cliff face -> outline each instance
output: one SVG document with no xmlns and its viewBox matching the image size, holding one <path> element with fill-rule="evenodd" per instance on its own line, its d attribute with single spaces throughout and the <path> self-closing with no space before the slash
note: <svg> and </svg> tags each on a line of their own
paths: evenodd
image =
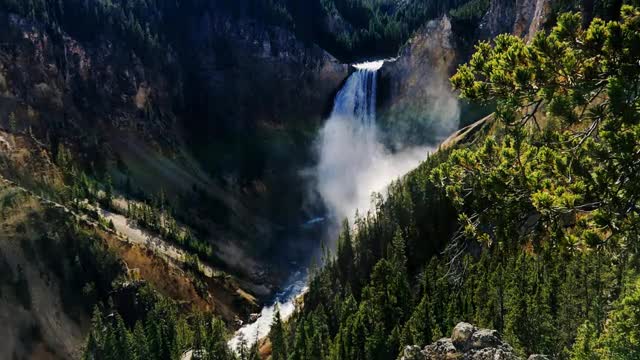
<svg viewBox="0 0 640 360">
<path fill-rule="evenodd" d="M 536 31 L 541 30 L 550 11 L 550 2 L 546 0 L 492 0 L 487 11 L 481 18 L 477 26 L 470 28 L 468 23 L 460 24 L 446 16 L 430 21 L 421 28 L 401 50 L 398 59 L 394 62 L 385 64 L 380 74 L 379 109 L 379 121 L 389 135 L 389 144 L 398 146 L 419 143 L 436 145 L 458 128 L 461 122 L 466 125 L 486 115 L 486 110 L 476 108 L 467 104 L 459 103 L 457 95 L 453 93 L 448 79 L 454 72 L 458 64 L 467 60 L 473 52 L 473 45 L 480 40 L 491 39 L 500 33 L 508 33 L 530 39 Z"/>
<path fill-rule="evenodd" d="M 171 110 L 171 99 L 177 95 L 178 89 L 169 86 L 180 82 L 143 65 L 133 52 L 108 39 L 89 44 L 82 43 L 62 32 L 47 32 L 42 25 L 8 13 L 0 12 L 0 23 L 3 29 L 0 33 L 0 75 L 3 79 L 2 104 L 0 111 L 3 126 L 9 127 L 9 115 L 13 112 L 17 119 L 12 126 L 15 131 L 25 131 L 30 127 L 42 141 L 49 141 L 48 136 L 63 135 L 70 137 L 90 134 L 97 128 L 111 126 L 115 128 L 130 129 L 139 137 L 147 140 L 159 142 L 170 137 L 165 135 L 176 120 Z M 65 131 L 58 131 L 63 126 Z"/>
<path fill-rule="evenodd" d="M 270 252 L 274 246 L 288 246 L 279 236 L 275 221 L 289 214 L 271 211 L 283 204 L 299 209 L 301 199 L 290 195 L 302 186 L 291 186 L 305 157 L 301 149 L 309 148 L 306 137 L 296 138 L 298 131 L 309 138 L 331 104 L 333 96 L 350 70 L 317 46 L 300 42 L 284 29 L 210 10 L 191 14 L 175 43 L 167 44 L 162 60 L 151 64 L 137 55 L 136 51 L 109 34 L 79 39 L 61 29 L 0 10 L 0 179 L 7 178 L 31 190 L 59 192 L 69 191 L 58 156 L 60 148 L 68 149 L 74 161 L 85 172 L 101 181 L 110 178 L 123 193 L 130 184 L 131 194 L 166 195 L 179 220 L 192 228 L 199 238 L 213 245 L 218 260 L 216 270 L 236 275 L 194 279 L 180 264 L 144 247 L 132 246 L 107 236 L 103 240 L 120 260 L 167 296 L 203 310 L 212 310 L 233 327 L 235 314 L 246 317 L 257 301 L 251 294 L 264 298 L 280 280 L 275 264 L 283 260 Z M 0 298 L 0 316 L 6 324 L 0 353 L 8 356 L 66 358 L 78 357 L 91 308 L 65 308 L 58 290 L 72 283 L 67 277 L 41 278 L 52 270 L 23 254 L 20 234 L 14 236 L 14 216 L 0 216 L 0 267 L 9 261 L 11 281 L 0 285 L 3 295 L 22 270 L 34 299 L 13 299 L 21 295 Z M 47 238 L 37 236 L 40 227 L 55 231 L 54 221 L 46 219 L 28 228 L 29 242 L 36 247 L 48 247 Z M 17 214 L 17 210 L 3 206 L 4 214 Z M 74 288 L 66 292 L 77 295 L 80 290 Z M 59 257 L 73 261 L 73 255 Z M 279 203 L 272 200 L 282 195 Z"/>
<path fill-rule="evenodd" d="M 479 26 L 479 37 L 483 39 L 490 39 L 501 33 L 511 33 L 518 36 L 529 38 L 544 25 L 544 22 L 550 10 L 550 0 L 492 0 L 488 11 L 483 17 Z"/>
<path fill-rule="evenodd" d="M 457 62 L 456 40 L 449 17 L 442 18 L 428 22 L 402 49 L 396 61 L 385 64 L 380 74 L 379 109 L 378 116 L 379 122 L 390 136 L 389 140 L 392 145 L 402 144 L 429 143 L 434 144 L 458 128 L 459 108 L 457 96 L 451 92 L 448 78 Z"/>
<path fill-rule="evenodd" d="M 212 9 L 193 16 L 189 23 L 187 49 L 192 53 L 187 62 L 187 71 L 195 89 L 202 91 L 196 99 L 209 116 L 206 122 L 219 130 L 245 131 L 265 123 L 289 126 L 293 123 L 318 122 L 330 104 L 332 96 L 348 73 L 348 68 L 314 44 L 305 44 L 296 39 L 294 35 L 283 28 L 267 26 L 251 19 L 232 19 Z"/>
</svg>

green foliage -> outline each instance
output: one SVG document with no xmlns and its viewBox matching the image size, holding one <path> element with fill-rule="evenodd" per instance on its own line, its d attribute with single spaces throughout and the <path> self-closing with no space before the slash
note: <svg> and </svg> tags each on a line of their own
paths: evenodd
<svg viewBox="0 0 640 360">
<path fill-rule="evenodd" d="M 600 352 L 602 358 L 617 359 L 637 359 L 640 355 L 640 329 L 637 327 L 640 322 L 640 281 L 630 288 L 630 293 L 621 300 L 610 314 L 603 333 L 600 339 Z"/>
<path fill-rule="evenodd" d="M 636 246 L 633 235 L 637 230 L 638 173 L 636 157 L 640 131 L 637 90 L 637 79 L 640 73 L 636 63 L 640 53 L 636 45 L 640 32 L 638 19 L 640 14 L 636 8 L 623 7 L 621 21 L 607 22 L 596 18 L 587 29 L 582 30 L 580 16 L 576 14 L 563 14 L 550 34 L 537 34 L 530 45 L 513 36 L 498 36 L 493 46 L 486 42 L 480 43 L 470 62 L 462 66 L 451 81 L 463 96 L 478 101 L 497 101 L 496 117 L 505 125 L 507 135 L 500 141 L 490 138 L 478 149 L 457 150 L 433 175 L 452 198 L 463 214 L 466 235 L 490 242 L 494 239 L 548 239 L 547 244 L 561 244 L 567 246 Z M 559 129 L 539 130 L 542 110 L 546 119 L 559 122 Z"/>
<path fill-rule="evenodd" d="M 597 333 L 595 328 L 591 322 L 587 321 L 577 329 L 578 330 L 575 343 L 572 349 L 571 360 L 597 360 L 600 358 L 595 351 L 597 344 Z"/>
<path fill-rule="evenodd" d="M 636 283 L 630 286 L 629 293 L 617 302 L 608 316 L 604 330 L 598 338 L 599 333 L 592 323 L 587 321 L 580 327 L 576 341 L 572 349 L 571 360 L 628 359 L 636 359 L 640 354 L 640 332 L 637 325 L 640 320 L 640 282 L 636 280 Z"/>
<path fill-rule="evenodd" d="M 185 352 L 193 351 L 194 356 L 208 360 L 227 360 L 236 359 L 235 355 L 228 347 L 226 341 L 226 329 L 221 320 L 200 314 L 189 317 L 179 312 L 177 305 L 157 295 L 152 295 L 150 307 L 142 319 L 135 321 L 132 327 L 127 326 L 125 321 L 117 311 L 112 309 L 106 317 L 97 306 L 94 310 L 92 324 L 85 348 L 83 359 L 180 359 Z"/>
<path fill-rule="evenodd" d="M 450 13 L 451 17 L 457 20 L 463 20 L 467 21 L 472 20 L 477 20 L 481 18 L 489 8 L 490 2 L 487 0 L 474 0 L 468 2 L 457 8 L 451 10 Z"/>
<path fill-rule="evenodd" d="M 272 354 L 271 356 L 272 360 L 287 360 L 287 347 L 285 339 L 285 332 L 283 323 L 281 318 L 279 309 L 276 304 L 276 309 L 274 314 L 270 332 L 269 337 L 272 347 Z"/>
</svg>

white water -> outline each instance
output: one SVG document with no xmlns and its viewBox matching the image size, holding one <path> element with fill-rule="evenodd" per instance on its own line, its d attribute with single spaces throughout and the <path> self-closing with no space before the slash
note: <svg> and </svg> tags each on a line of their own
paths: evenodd
<svg viewBox="0 0 640 360">
<path fill-rule="evenodd" d="M 296 272 L 289 281 L 289 285 L 276 295 L 275 300 L 270 304 L 263 308 L 257 320 L 242 327 L 235 333 L 233 338 L 227 343 L 231 348 L 237 350 L 243 338 L 249 347 L 260 339 L 268 335 L 271 327 L 276 307 L 277 306 L 280 312 L 281 318 L 285 319 L 292 315 L 295 309 L 294 301 L 297 297 L 305 292 L 307 288 L 307 277 L 306 273 L 300 272 Z"/>
<path fill-rule="evenodd" d="M 384 64 L 386 60 L 376 60 L 378 61 L 373 61 L 361 63 L 353 64 L 352 66 L 357 69 L 360 70 L 376 71 L 380 69 Z"/>
<path fill-rule="evenodd" d="M 371 193 L 383 193 L 391 182 L 416 167 L 432 149 L 427 147 L 415 147 L 392 153 L 380 142 L 376 120 L 376 111 L 377 70 L 384 64 L 380 61 L 355 65 L 357 71 L 352 74 L 335 98 L 333 112 L 320 133 L 317 146 L 319 162 L 314 172 L 318 191 L 330 213 L 331 217 L 340 221 L 346 218 L 353 220 L 356 210 L 362 214 L 371 209 Z"/>
<path fill-rule="evenodd" d="M 378 138 L 378 130 L 376 124 L 376 103 L 377 71 L 383 66 L 384 60 L 353 65 L 356 69 L 336 96 L 332 113 L 318 136 L 317 147 L 319 162 L 313 172 L 316 181 L 317 189 L 333 219 L 352 218 L 356 211 L 365 212 L 370 209 L 370 200 L 373 192 L 383 192 L 391 182 L 416 167 L 431 149 L 426 147 L 417 147 L 394 153 L 389 152 Z M 263 308 L 258 320 L 239 329 L 228 344 L 235 350 L 243 338 L 249 346 L 259 339 L 268 335 L 276 305 L 280 308 L 281 317 L 286 318 L 292 314 L 295 309 L 294 300 L 306 290 L 306 274 L 295 273 L 285 290 L 277 295 L 273 303 Z M 310 224 L 324 221 L 324 217 L 310 220 Z"/>
</svg>

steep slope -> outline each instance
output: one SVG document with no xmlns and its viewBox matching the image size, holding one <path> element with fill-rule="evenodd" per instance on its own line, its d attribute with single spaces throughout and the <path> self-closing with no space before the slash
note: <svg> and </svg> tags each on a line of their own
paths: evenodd
<svg viewBox="0 0 640 360">
<path fill-rule="evenodd" d="M 113 303 L 120 313 L 127 314 L 129 322 L 140 316 L 134 302 L 135 295 L 143 285 L 149 284 L 162 295 L 177 302 L 185 312 L 203 311 L 214 313 L 231 326 L 235 326 L 239 316 L 244 318 L 257 309 L 256 300 L 242 290 L 244 283 L 204 264 L 190 263 L 187 257 L 167 243 L 125 223 L 108 227 L 109 219 L 92 212 L 77 212 L 62 205 L 40 197 L 0 177 L 0 203 L 2 235 L 0 239 L 0 265 L 3 269 L 2 294 L 0 302 L 0 313 L 5 325 L 2 344 L 3 358 L 78 358 L 87 333 L 92 307 L 97 304 Z M 132 236 L 132 231 L 138 231 L 140 237 Z"/>
<path fill-rule="evenodd" d="M 284 29 L 217 10 L 212 4 L 178 14 L 184 27 L 173 29 L 162 40 L 160 58 L 153 59 L 125 33 L 115 32 L 86 16 L 88 33 L 67 20 L 52 20 L 54 12 L 47 18 L 6 11 L 4 1 L 0 5 L 0 176 L 16 182 L 5 188 L 1 235 L 4 273 L 1 312 L 4 325 L 1 358 L 77 358 L 86 337 L 92 305 L 114 298 L 128 305 L 140 282 L 151 285 L 162 295 L 177 302 L 185 312 L 202 311 L 220 316 L 231 329 L 250 316 L 286 275 L 277 268 L 283 261 L 288 268 L 287 243 L 280 243 L 280 229 L 290 221 L 300 225 L 300 213 L 290 219 L 286 209 L 299 209 L 300 198 L 287 193 L 303 192 L 296 171 L 307 158 L 303 151 L 335 91 L 349 70 L 315 45 L 302 43 Z M 161 198 L 158 208 L 164 208 L 192 238 L 216 250 L 202 262 L 192 255 L 192 244 L 177 243 L 128 213 L 127 203 L 150 204 Z M 74 264 L 78 245 L 81 253 L 109 260 L 111 280 L 101 278 L 95 263 Z M 71 232 L 58 242 L 56 235 L 78 226 L 69 210 L 94 219 L 80 224 L 82 235 Z M 12 196 L 23 187 L 57 203 L 43 202 L 25 192 L 22 198 Z M 114 191 L 125 207 L 102 201 Z M 274 198 L 281 198 L 282 212 L 272 212 Z M 127 305 L 117 310 L 128 315 L 136 310 Z M 90 251 L 77 244 L 91 237 Z M 32 255 L 20 246 L 28 245 L 38 250 Z M 100 11 L 99 1 L 86 3 Z M 56 256 L 47 259 L 46 251 L 55 252 Z M 112 221 L 114 230 L 103 227 Z M 151 27 L 160 26 L 150 17 Z M 273 252 L 276 245 L 283 253 Z"/>
<path fill-rule="evenodd" d="M 347 74 L 348 69 L 316 46 L 302 43 L 284 29 L 216 10 L 215 3 L 192 8 L 185 5 L 177 15 L 184 30 L 167 28 L 158 59 L 150 60 L 143 51 L 127 42 L 122 47 L 123 35 L 111 32 L 83 34 L 62 19 L 52 27 L 49 20 L 40 21 L 7 12 L 0 12 L 0 20 L 3 30 L 0 34 L 0 126 L 9 133 L 28 135 L 52 159 L 56 159 L 61 145 L 71 153 L 75 165 L 102 182 L 109 175 L 115 187 L 131 196 L 149 198 L 163 191 L 179 216 L 211 243 L 226 251 L 219 256 L 233 268 L 238 266 L 237 258 L 258 258 L 262 261 L 270 258 L 281 235 L 278 229 L 300 223 L 299 209 L 304 187 L 300 185 L 297 170 L 309 159 L 303 150 L 311 139 L 311 131 L 319 122 L 328 107 L 333 93 Z M 33 185 L 32 170 L 26 170 L 21 162 L 13 162 L 9 177 Z M 274 214 L 271 207 L 277 198 L 282 203 L 281 214 Z M 249 274 L 263 271 L 255 267 Z M 161 24 L 151 22 L 153 29 Z M 268 260 L 257 267 L 269 265 Z"/>
</svg>

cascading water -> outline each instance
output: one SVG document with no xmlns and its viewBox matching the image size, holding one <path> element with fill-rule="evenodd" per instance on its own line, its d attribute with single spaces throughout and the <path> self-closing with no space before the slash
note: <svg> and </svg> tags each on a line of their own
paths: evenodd
<svg viewBox="0 0 640 360">
<path fill-rule="evenodd" d="M 357 67 L 358 70 L 350 76 L 343 87 L 338 93 L 334 101 L 334 107 L 329 122 L 333 119 L 338 119 L 343 120 L 352 125 L 354 129 L 365 129 L 370 128 L 375 125 L 375 114 L 378 66 L 374 62 L 374 65 L 362 66 Z"/>
<path fill-rule="evenodd" d="M 426 148 L 414 148 L 397 153 L 390 153 L 379 140 L 376 122 L 376 103 L 377 71 L 382 67 L 384 60 L 354 65 L 356 70 L 348 79 L 336 96 L 332 113 L 319 134 L 317 144 L 318 163 L 313 172 L 316 188 L 329 212 L 330 218 L 339 221 L 353 216 L 357 210 L 368 211 L 372 192 L 381 192 L 394 180 L 417 166 L 430 149 Z M 276 305 L 280 307 L 281 317 L 286 318 L 294 311 L 294 300 L 306 289 L 306 275 L 299 271 L 292 278 L 285 290 L 277 295 L 273 303 L 265 307 L 256 321 L 240 328 L 228 344 L 235 350 L 243 338 L 250 346 L 258 339 L 268 335 Z M 325 222 L 323 217 L 309 221 L 316 223 Z M 332 226 L 330 221 L 324 226 Z"/>
<path fill-rule="evenodd" d="M 306 273 L 299 271 L 293 274 L 288 282 L 288 286 L 284 288 L 281 292 L 277 293 L 273 302 L 267 306 L 263 307 L 259 316 L 254 322 L 249 323 L 238 330 L 228 344 L 231 349 L 237 350 L 242 341 L 246 342 L 247 346 L 251 346 L 258 340 L 268 335 L 276 308 L 278 307 L 282 318 L 287 318 L 294 312 L 295 308 L 294 299 L 305 292 L 307 281 Z"/>
<path fill-rule="evenodd" d="M 353 73 L 336 96 L 332 113 L 319 135 L 317 150 L 319 162 L 314 172 L 317 189 L 332 218 L 339 222 L 346 218 L 352 219 L 356 211 L 365 212 L 370 209 L 372 192 L 384 192 L 389 183 L 417 166 L 431 149 L 424 147 L 414 147 L 392 154 L 379 139 L 376 118 L 377 72 L 383 64 L 383 61 L 355 65 L 357 71 Z"/>
</svg>

